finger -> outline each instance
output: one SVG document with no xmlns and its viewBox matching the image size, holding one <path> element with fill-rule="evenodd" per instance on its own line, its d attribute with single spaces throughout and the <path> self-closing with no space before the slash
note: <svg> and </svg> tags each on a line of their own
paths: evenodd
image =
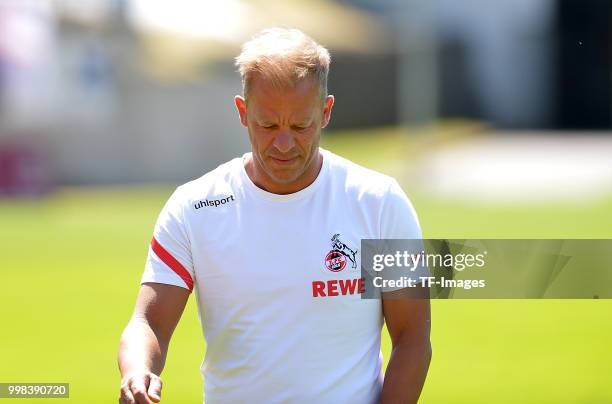
<svg viewBox="0 0 612 404">
<path fill-rule="evenodd" d="M 151 379 L 149 384 L 148 393 L 149 397 L 154 403 L 158 403 L 161 399 L 162 381 L 157 375 L 151 375 Z"/>
<path fill-rule="evenodd" d="M 123 386 L 122 386 L 120 395 L 119 399 L 119 403 L 122 404 L 134 404 L 136 403 L 128 385 L 127 384 Z"/>
<path fill-rule="evenodd" d="M 145 385 L 145 380 L 139 378 L 138 380 L 134 380 L 131 385 L 131 391 L 137 404 L 153 404 L 149 398 L 147 393 L 147 389 Z"/>
</svg>

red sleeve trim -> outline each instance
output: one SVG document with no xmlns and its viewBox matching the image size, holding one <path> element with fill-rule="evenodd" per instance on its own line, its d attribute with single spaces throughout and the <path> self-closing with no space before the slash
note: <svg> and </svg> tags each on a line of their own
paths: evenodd
<svg viewBox="0 0 612 404">
<path fill-rule="evenodd" d="M 151 243 L 151 247 L 154 253 L 171 269 L 184 281 L 190 292 L 193 290 L 193 282 L 192 278 L 190 274 L 181 263 L 177 260 L 165 249 L 159 244 L 155 238 L 152 238 Z"/>
</svg>

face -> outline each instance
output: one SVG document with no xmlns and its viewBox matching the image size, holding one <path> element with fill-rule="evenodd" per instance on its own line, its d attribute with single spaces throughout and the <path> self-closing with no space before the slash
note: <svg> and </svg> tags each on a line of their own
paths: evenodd
<svg viewBox="0 0 612 404">
<path fill-rule="evenodd" d="M 247 161 L 245 167 L 249 176 L 257 186 L 273 193 L 284 194 L 296 192 L 306 187 L 315 180 L 321 167 L 322 159 L 318 149 L 321 129 L 328 125 L 334 100 L 333 96 L 329 96 L 322 102 L 318 81 L 311 78 L 299 82 L 294 88 L 278 89 L 268 82 L 258 77 L 254 77 L 250 86 L 248 103 L 240 96 L 235 96 L 235 103 L 239 113 L 241 122 L 248 130 L 252 149 L 252 161 Z"/>
</svg>

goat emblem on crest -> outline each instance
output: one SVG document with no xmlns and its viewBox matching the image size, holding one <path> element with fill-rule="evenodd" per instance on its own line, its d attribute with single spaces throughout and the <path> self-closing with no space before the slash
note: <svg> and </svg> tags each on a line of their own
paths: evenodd
<svg viewBox="0 0 612 404">
<path fill-rule="evenodd" d="M 325 256 L 325 265 L 331 272 L 340 272 L 346 267 L 347 259 L 352 263 L 352 268 L 356 270 L 357 266 L 356 259 L 357 249 L 353 250 L 340 240 L 340 234 L 334 234 L 331 239 L 332 250 Z"/>
</svg>

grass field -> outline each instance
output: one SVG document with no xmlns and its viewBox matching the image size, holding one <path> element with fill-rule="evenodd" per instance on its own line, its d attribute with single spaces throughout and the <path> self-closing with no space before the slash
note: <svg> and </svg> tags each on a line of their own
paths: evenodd
<svg viewBox="0 0 612 404">
<path fill-rule="evenodd" d="M 0 382 L 70 382 L 72 398 L 63 401 L 78 403 L 113 403 L 118 395 L 119 379 L 116 363 L 116 352 L 120 334 L 131 313 L 154 221 L 171 188 L 167 187 L 63 189 L 43 201 L 0 201 L 0 310 Z M 612 397 L 609 381 L 612 368 L 612 300 L 556 300 L 468 301 L 432 301 L 432 338 L 434 354 L 422 401 L 428 403 L 611 403 Z M 404 183 L 419 213 L 426 238 L 611 238 L 612 234 L 612 198 L 577 204 L 557 203 L 514 205 L 491 205 L 441 200 L 411 192 L 408 184 Z M 192 297 L 171 345 L 165 372 L 164 403 L 201 403 L 202 385 L 198 370 L 205 349 L 196 313 L 195 301 Z M 368 157 L 362 148 L 350 149 L 343 153 L 345 138 L 329 142 L 328 147 L 375 168 L 384 160 Z M 349 143 L 371 148 L 366 141 L 352 139 Z M 384 353 L 388 358 L 389 344 L 385 338 Z"/>
</svg>

